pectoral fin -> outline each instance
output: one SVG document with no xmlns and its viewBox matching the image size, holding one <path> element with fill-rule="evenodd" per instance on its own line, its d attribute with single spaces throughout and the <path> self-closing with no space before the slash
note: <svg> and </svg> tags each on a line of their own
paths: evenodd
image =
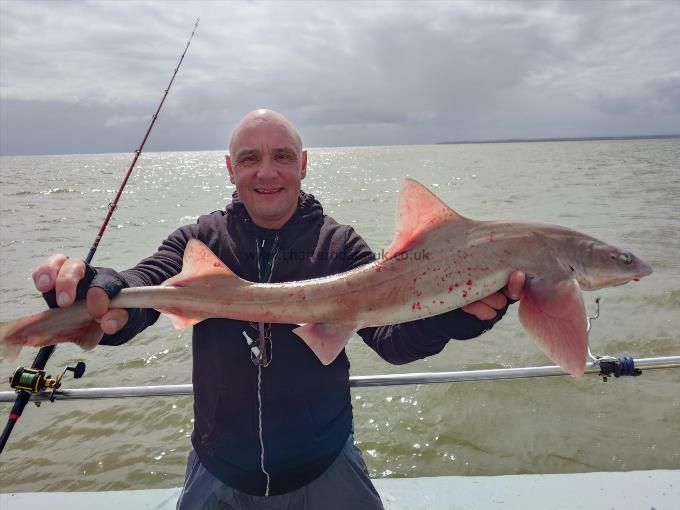
<svg viewBox="0 0 680 510">
<path fill-rule="evenodd" d="M 524 327 L 532 336 L 543 352 L 569 374 L 575 377 L 581 376 L 585 369 L 588 343 L 585 310 L 580 290 L 575 280 L 565 280 L 557 282 L 541 277 L 528 277 L 521 298 L 519 312 L 520 321 Z"/>
<path fill-rule="evenodd" d="M 299 335 L 325 366 L 334 361 L 345 346 L 351 337 L 357 330 L 357 326 L 353 324 L 330 322 L 332 323 L 316 323 L 304 324 L 292 331 Z"/>
</svg>

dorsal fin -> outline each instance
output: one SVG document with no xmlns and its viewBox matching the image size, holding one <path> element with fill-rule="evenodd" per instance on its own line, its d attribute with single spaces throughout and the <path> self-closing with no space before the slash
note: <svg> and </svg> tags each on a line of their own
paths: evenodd
<svg viewBox="0 0 680 510">
<path fill-rule="evenodd" d="M 208 289 L 213 285 L 214 277 L 220 277 L 222 285 L 231 285 L 235 287 L 249 284 L 234 273 L 203 243 L 197 239 L 193 238 L 188 241 L 184 251 L 182 272 L 168 279 L 160 285 L 165 286 L 177 286 L 181 287 L 204 286 Z M 175 309 L 163 308 L 156 309 L 166 314 L 177 329 L 183 329 L 201 322 L 206 317 L 188 316 Z"/>
<path fill-rule="evenodd" d="M 454 211 L 423 185 L 413 179 L 407 178 L 402 188 L 399 199 L 397 213 L 397 232 L 396 237 L 387 251 L 387 256 L 396 256 L 412 247 L 414 239 L 441 224 L 448 221 L 466 221 L 467 219 Z"/>
<path fill-rule="evenodd" d="M 198 239 L 193 238 L 188 241 L 184 252 L 182 269 L 180 273 L 162 283 L 163 286 L 185 286 L 198 278 L 213 275 L 217 275 L 238 278 L 207 246 Z"/>
</svg>

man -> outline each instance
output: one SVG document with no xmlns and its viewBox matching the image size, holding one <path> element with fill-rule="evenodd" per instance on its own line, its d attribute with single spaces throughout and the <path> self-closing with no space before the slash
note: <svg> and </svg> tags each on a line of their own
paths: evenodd
<svg viewBox="0 0 680 510">
<path fill-rule="evenodd" d="M 221 508 L 382 509 L 380 498 L 372 484 L 359 450 L 353 444 L 352 412 L 348 379 L 350 366 L 344 350 L 328 367 L 323 365 L 292 330 L 297 325 L 252 323 L 212 318 L 194 326 L 192 344 L 195 424 L 184 486 L 178 505 L 178 509 Z M 296 128 L 281 115 L 270 110 L 257 110 L 245 116 L 234 129 L 226 162 L 231 182 L 236 186 L 233 202 L 224 210 L 200 217 L 196 224 L 181 227 L 165 240 L 157 253 L 124 272 L 86 266 L 84 262 L 58 255 L 49 258 L 34 271 L 35 286 L 42 292 L 54 291 L 58 306 L 70 306 L 76 298 L 85 298 L 91 315 L 98 320 L 105 334 L 101 344 L 116 345 L 126 342 L 158 318 L 157 311 L 109 309 L 109 299 L 125 286 L 157 285 L 180 271 L 183 252 L 188 239 L 199 238 L 235 273 L 246 280 L 264 282 L 293 281 L 335 274 L 373 261 L 373 253 L 353 229 L 324 215 L 320 203 L 300 189 L 307 170 L 307 156 Z M 404 363 L 440 352 L 451 338 L 473 338 L 491 327 L 507 308 L 506 295 L 499 292 L 459 310 L 415 322 L 358 331 L 363 340 L 389 363 Z M 513 272 L 505 292 L 510 299 L 518 299 L 525 275 Z"/>
</svg>

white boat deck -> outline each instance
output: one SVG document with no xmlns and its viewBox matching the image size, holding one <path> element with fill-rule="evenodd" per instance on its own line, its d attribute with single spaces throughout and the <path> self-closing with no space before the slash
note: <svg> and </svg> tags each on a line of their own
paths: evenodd
<svg viewBox="0 0 680 510">
<path fill-rule="evenodd" d="M 386 510 L 456 510 L 463 509 L 582 510 L 676 510 L 680 509 L 680 470 L 653 470 L 646 471 L 532 475 L 486 476 L 455 476 L 373 480 L 383 499 Z M 110 510 L 124 508 L 139 510 L 174 510 L 180 488 L 106 492 L 17 493 L 0 494 L 0 509 L 5 510 L 24 510 L 28 508 L 67 508 L 71 510 Z"/>
</svg>

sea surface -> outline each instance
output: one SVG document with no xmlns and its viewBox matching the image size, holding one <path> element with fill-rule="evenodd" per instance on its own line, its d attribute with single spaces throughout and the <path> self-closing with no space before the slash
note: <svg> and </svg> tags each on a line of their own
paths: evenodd
<svg viewBox="0 0 680 510">
<path fill-rule="evenodd" d="M 584 295 L 591 313 L 597 296 L 602 296 L 602 314 L 594 325 L 590 343 L 595 354 L 642 357 L 680 355 L 680 139 L 659 139 L 310 149 L 305 190 L 314 194 L 337 221 L 352 224 L 376 252 L 388 246 L 395 232 L 395 203 L 404 177 L 419 179 L 459 213 L 477 219 L 506 219 L 548 222 L 571 227 L 630 250 L 651 264 L 655 273 L 639 282 Z M 373 477 L 403 477 L 680 469 L 680 369 L 646 371 L 641 377 L 603 380 L 593 376 L 354 389 L 355 435 Z M 192 397 L 59 402 L 27 407 L 0 461 L 0 491 L 85 491 L 174 487 L 182 484 L 192 425 Z M 131 159 L 131 154 L 1 157 L 0 208 L 0 320 L 4 322 L 45 308 L 30 279 L 31 270 L 45 257 L 56 252 L 84 258 Z M 95 265 L 125 269 L 151 253 L 178 226 L 194 222 L 198 216 L 226 206 L 232 195 L 222 152 L 143 153 L 94 260 Z M 79 381 L 66 375 L 64 387 L 75 388 L 189 383 L 191 379 L 191 332 L 177 332 L 164 317 L 125 346 L 84 352 L 72 345 L 59 345 L 47 368 L 55 376 L 68 363 L 84 360 L 88 370 Z M 451 342 L 440 355 L 403 366 L 388 365 L 356 337 L 347 346 L 353 375 L 552 365 L 520 327 L 515 306 L 493 330 L 473 341 Z M 9 390 L 8 377 L 15 366 L 1 365 L 0 392 Z M 30 366 L 37 350 L 24 351 L 18 362 Z M 2 424 L 12 406 L 0 403 Z"/>
</svg>

